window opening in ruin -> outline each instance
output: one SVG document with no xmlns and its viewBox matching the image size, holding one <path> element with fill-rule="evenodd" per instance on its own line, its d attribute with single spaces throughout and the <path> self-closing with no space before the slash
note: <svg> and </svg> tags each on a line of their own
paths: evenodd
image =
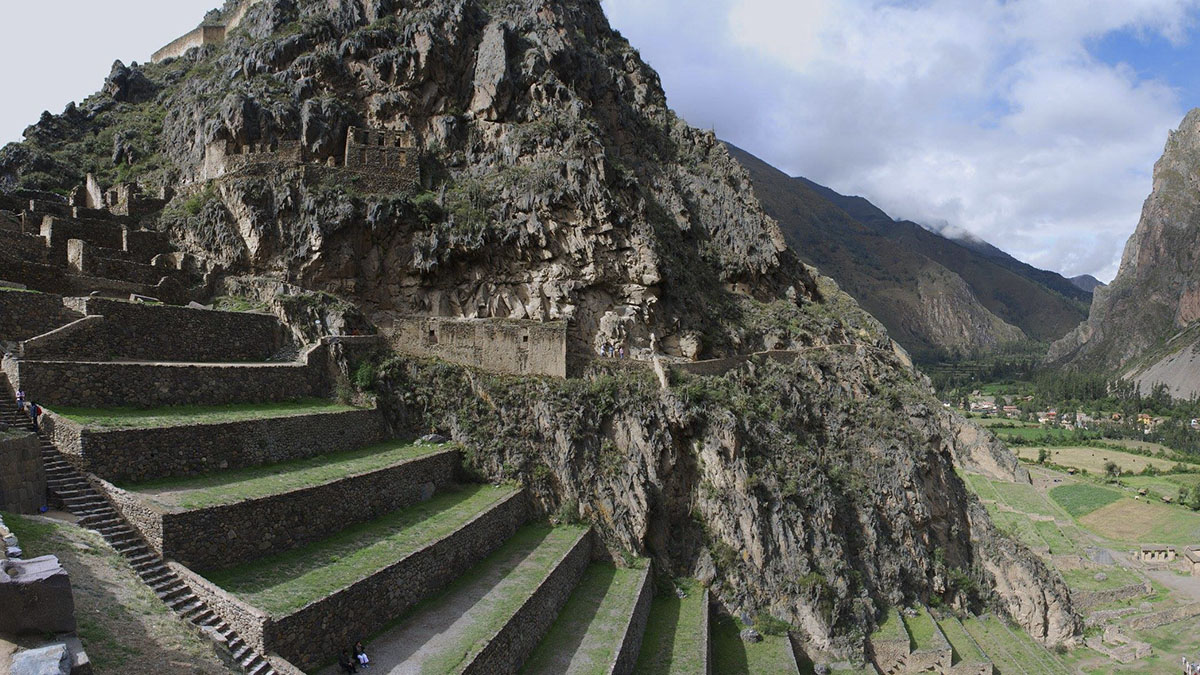
<svg viewBox="0 0 1200 675">
<path fill-rule="evenodd" d="M 430 329 L 428 332 L 428 338 L 430 342 L 436 344 L 438 341 L 435 329 Z"/>
<path fill-rule="evenodd" d="M 529 341 L 529 337 L 528 335 L 524 335 L 523 337 L 522 335 L 522 340 L 524 343 L 528 343 Z"/>
</svg>

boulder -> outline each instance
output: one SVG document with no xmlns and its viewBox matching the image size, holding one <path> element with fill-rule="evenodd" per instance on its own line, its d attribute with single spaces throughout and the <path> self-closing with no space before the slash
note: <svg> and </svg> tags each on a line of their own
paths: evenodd
<svg viewBox="0 0 1200 675">
<path fill-rule="evenodd" d="M 69 675 L 71 671 L 71 657 L 66 645 L 59 643 L 40 648 L 22 651 L 15 654 L 12 658 L 10 669 L 11 675 Z"/>
<path fill-rule="evenodd" d="M 25 560 L 7 560 L 0 564 L 0 605 L 5 611 L 0 612 L 0 632 L 15 635 L 28 634 L 73 632 L 76 628 L 73 599 L 69 576 L 56 557 L 51 555 Z"/>
</svg>

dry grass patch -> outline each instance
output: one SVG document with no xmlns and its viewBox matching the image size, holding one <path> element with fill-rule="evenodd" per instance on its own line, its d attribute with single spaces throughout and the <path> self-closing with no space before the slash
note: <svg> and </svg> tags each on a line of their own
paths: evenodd
<svg viewBox="0 0 1200 675">
<path fill-rule="evenodd" d="M 1130 544 L 1147 543 L 1172 544 L 1179 546 L 1189 545 L 1200 539 L 1200 515 L 1181 508 L 1142 502 L 1129 499 L 1122 499 L 1079 518 L 1079 522 L 1095 532 L 1113 540 Z"/>
</svg>

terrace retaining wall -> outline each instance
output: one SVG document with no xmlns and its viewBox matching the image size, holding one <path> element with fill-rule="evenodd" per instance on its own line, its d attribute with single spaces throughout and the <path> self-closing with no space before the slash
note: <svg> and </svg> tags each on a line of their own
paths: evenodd
<svg viewBox="0 0 1200 675">
<path fill-rule="evenodd" d="M 22 346 L 22 357 L 33 359 L 69 358 L 73 360 L 105 360 L 114 358 L 138 360 L 208 362 L 265 361 L 285 346 L 283 329 L 275 315 L 217 311 L 165 305 L 151 305 L 100 298 L 67 298 L 67 305 L 80 313 L 100 319 L 26 341 Z"/>
<path fill-rule="evenodd" d="M 529 596 L 511 619 L 495 633 L 462 671 L 462 675 L 489 675 L 495 673 L 516 672 L 547 632 L 583 575 L 592 558 L 593 532 L 589 527 L 580 537 L 575 544 L 561 559 L 555 568 Z"/>
<path fill-rule="evenodd" d="M 64 307 L 62 297 L 45 293 L 0 289 L 0 341 L 19 341 L 48 332 L 79 318 L 77 314 L 72 313 Z"/>
<path fill-rule="evenodd" d="M 348 526 L 378 518 L 403 507 L 430 498 L 435 491 L 452 483 L 459 463 L 459 451 L 453 449 L 409 460 L 398 465 L 347 477 L 325 484 L 231 504 L 174 512 L 158 511 L 162 544 L 161 553 L 199 571 L 230 567 L 268 554 L 288 550 L 332 535 Z M 221 545 L 213 546 L 214 537 Z"/>
<path fill-rule="evenodd" d="M 39 508 L 46 504 L 46 479 L 38 436 L 30 432 L 15 432 L 7 434 L 0 432 L 0 510 L 19 513 L 37 513 Z"/>
<path fill-rule="evenodd" d="M 298 363 L 238 365 L 208 365 L 102 362 L 36 361 L 4 358 L 3 367 L 13 385 L 25 389 L 33 400 L 50 407 L 59 406 L 94 408 L 117 407 L 152 407 L 176 405 L 212 405 L 241 402 L 271 402 L 323 396 L 329 392 L 329 376 L 325 345 L 319 344 L 309 348 Z"/>
<path fill-rule="evenodd" d="M 1077 591 L 1072 593 L 1072 601 L 1076 608 L 1080 610 L 1093 606 L 1132 599 L 1152 594 L 1154 589 L 1148 581 L 1143 583 L 1136 583 L 1112 589 L 1097 591 Z"/>
<path fill-rule="evenodd" d="M 374 408 L 337 412 L 306 414 L 232 422 L 148 428 L 94 429 L 85 427 L 50 411 L 43 418 L 44 427 L 64 456 L 77 468 L 117 483 L 139 482 L 164 478 L 194 476 L 214 471 L 269 464 L 372 445 L 387 439 L 388 431 L 382 415 Z"/>
<path fill-rule="evenodd" d="M 274 651 L 301 669 L 314 669 L 327 661 L 342 648 L 375 633 L 423 599 L 465 573 L 471 566 L 503 544 L 529 516 L 528 496 L 522 491 L 514 494 L 452 533 L 359 581 L 287 615 L 270 619 L 262 631 L 263 651 Z M 586 553 L 580 557 L 579 575 L 589 559 Z"/>
<path fill-rule="evenodd" d="M 647 622 L 654 593 L 651 572 L 653 564 L 647 564 L 643 572 L 638 596 L 623 635 L 620 647 L 615 655 L 614 660 L 608 672 L 614 675 L 630 675 L 636 666 Z"/>
</svg>

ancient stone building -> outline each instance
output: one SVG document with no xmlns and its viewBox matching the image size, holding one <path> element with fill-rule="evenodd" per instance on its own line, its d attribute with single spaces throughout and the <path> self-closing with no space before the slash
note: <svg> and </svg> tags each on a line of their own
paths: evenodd
<svg viewBox="0 0 1200 675">
<path fill-rule="evenodd" d="M 566 322 L 547 322 L 495 318 L 485 319 L 469 319 L 438 317 L 405 317 L 396 320 L 389 335 L 391 344 L 397 351 L 417 356 L 441 358 L 448 361 L 506 374 L 566 376 Z"/>
<path fill-rule="evenodd" d="M 1192 546 L 1184 550 L 1184 557 L 1188 567 L 1188 570 L 1192 576 L 1200 577 L 1200 547 Z"/>
<path fill-rule="evenodd" d="M 244 0 L 225 13 L 216 13 L 216 16 L 207 17 L 203 24 L 174 40 L 151 55 L 151 61 L 155 63 L 182 56 L 192 49 L 212 44 L 219 44 L 224 42 L 226 35 L 240 24 L 249 8 L 256 4 L 260 0 Z"/>
<path fill-rule="evenodd" d="M 1176 550 L 1174 546 L 1145 545 L 1135 552 L 1134 556 L 1137 560 L 1148 563 L 1161 563 L 1173 561 L 1176 557 Z"/>
</svg>

